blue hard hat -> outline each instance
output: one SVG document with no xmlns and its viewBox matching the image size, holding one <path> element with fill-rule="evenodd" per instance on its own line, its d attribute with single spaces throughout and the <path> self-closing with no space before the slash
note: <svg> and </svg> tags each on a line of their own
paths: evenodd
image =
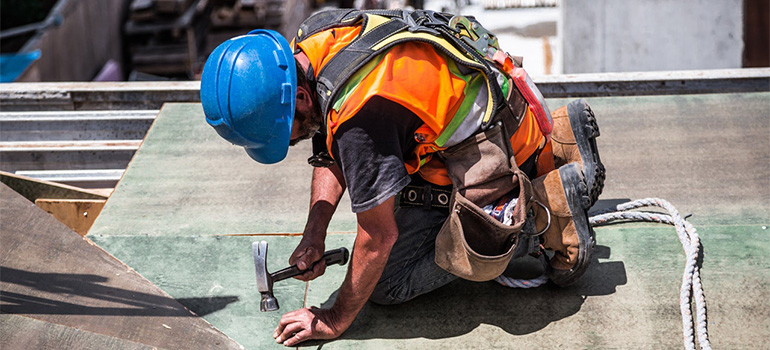
<svg viewBox="0 0 770 350">
<path fill-rule="evenodd" d="M 245 148 L 248 155 L 259 163 L 270 164 L 284 160 L 288 150 L 295 108 L 297 83 L 296 67 L 289 43 L 278 33 L 273 30 L 253 30 L 246 35 L 230 39 L 222 43 L 211 53 L 204 67 L 201 79 L 200 97 L 207 122 L 227 141 Z"/>
</svg>

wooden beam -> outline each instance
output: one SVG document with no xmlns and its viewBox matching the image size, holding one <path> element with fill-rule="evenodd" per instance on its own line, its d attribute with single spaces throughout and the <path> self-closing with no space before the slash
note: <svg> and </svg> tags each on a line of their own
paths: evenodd
<svg viewBox="0 0 770 350">
<path fill-rule="evenodd" d="M 34 201 L 36 205 L 56 218 L 81 236 L 85 236 L 106 203 L 105 199 L 48 199 L 40 198 Z"/>
</svg>

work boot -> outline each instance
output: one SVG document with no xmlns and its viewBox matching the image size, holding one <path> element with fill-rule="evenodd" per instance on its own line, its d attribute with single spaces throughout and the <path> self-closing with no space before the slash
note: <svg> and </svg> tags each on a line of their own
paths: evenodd
<svg viewBox="0 0 770 350">
<path fill-rule="evenodd" d="M 551 134 L 552 149 L 554 158 L 554 165 L 556 169 L 573 162 L 579 163 L 582 167 L 589 193 L 590 202 L 591 206 L 596 202 L 603 189 L 605 177 L 605 169 L 600 159 L 595 139 L 600 135 L 598 125 L 594 114 L 588 103 L 583 98 L 572 102 L 567 105 L 556 110 L 552 113 L 553 125 L 553 130 Z"/>
<path fill-rule="evenodd" d="M 589 196 L 580 166 L 576 163 L 570 163 L 539 177 L 532 181 L 534 197 L 536 201 L 533 206 L 536 232 L 542 232 L 542 242 L 544 248 L 553 251 L 554 255 L 550 259 L 546 271 L 547 276 L 555 283 L 560 286 L 566 286 L 573 283 L 584 273 L 591 261 L 591 254 L 596 236 L 588 221 L 587 211 L 590 206 Z"/>
</svg>

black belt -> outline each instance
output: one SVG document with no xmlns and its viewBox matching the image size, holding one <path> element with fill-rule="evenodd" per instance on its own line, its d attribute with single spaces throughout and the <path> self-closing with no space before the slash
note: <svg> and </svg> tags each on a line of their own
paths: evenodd
<svg viewBox="0 0 770 350">
<path fill-rule="evenodd" d="M 399 194 L 399 206 L 404 207 L 419 207 L 421 206 L 427 209 L 434 208 L 441 208 L 448 209 L 452 192 L 451 187 L 443 188 L 427 184 L 418 186 L 412 185 L 407 185 Z"/>
</svg>

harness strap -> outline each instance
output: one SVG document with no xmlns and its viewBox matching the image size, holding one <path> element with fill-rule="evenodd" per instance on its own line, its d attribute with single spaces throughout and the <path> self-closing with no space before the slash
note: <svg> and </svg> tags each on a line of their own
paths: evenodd
<svg viewBox="0 0 770 350">
<path fill-rule="evenodd" d="M 462 65 L 469 65 L 483 72 L 486 76 L 491 94 L 492 111 L 482 123 L 483 129 L 487 126 L 492 116 L 503 104 L 504 96 L 489 62 L 480 53 L 477 49 L 464 40 L 464 33 L 449 25 L 452 15 L 424 10 L 409 11 L 399 10 L 369 10 L 363 11 L 345 9 L 320 12 L 302 23 L 297 35 L 297 42 L 322 31 L 337 27 L 348 26 L 363 19 L 362 33 L 353 43 L 341 50 L 322 68 L 317 77 L 317 86 L 316 91 L 323 115 L 327 115 L 336 95 L 350 77 L 378 54 L 397 44 L 412 40 L 426 41 L 456 60 Z M 437 40 L 444 40 L 464 54 L 472 58 L 464 61 L 440 46 Z M 405 30 L 416 35 L 423 32 L 436 38 L 432 40 L 421 39 L 407 36 L 388 41 L 387 39 Z M 372 14 L 390 19 L 369 30 L 368 20 Z M 477 28 L 481 28 L 474 19 Z"/>
<path fill-rule="evenodd" d="M 297 34 L 297 42 L 304 40 L 308 37 L 331 28 L 347 26 L 356 22 L 367 14 L 378 15 L 390 18 L 403 16 L 403 10 L 368 10 L 364 11 L 352 9 L 335 9 L 320 12 L 308 18 L 301 24 Z"/>
<path fill-rule="evenodd" d="M 350 25 L 345 21 L 342 20 L 350 15 L 350 14 L 360 12 L 352 9 L 337 9 L 335 10 L 322 11 L 308 18 L 301 24 L 297 33 L 297 42 L 301 41 L 319 32 L 338 26 Z"/>
<path fill-rule="evenodd" d="M 319 72 L 317 79 L 317 94 L 321 107 L 322 115 L 327 115 L 331 106 L 333 98 L 344 87 L 344 83 L 356 72 L 373 58 L 375 57 L 375 51 L 371 49 L 374 45 L 392 35 L 402 31 L 408 27 L 408 24 L 399 20 L 391 20 L 378 26 L 364 34 L 352 43 L 337 53 Z"/>
</svg>

